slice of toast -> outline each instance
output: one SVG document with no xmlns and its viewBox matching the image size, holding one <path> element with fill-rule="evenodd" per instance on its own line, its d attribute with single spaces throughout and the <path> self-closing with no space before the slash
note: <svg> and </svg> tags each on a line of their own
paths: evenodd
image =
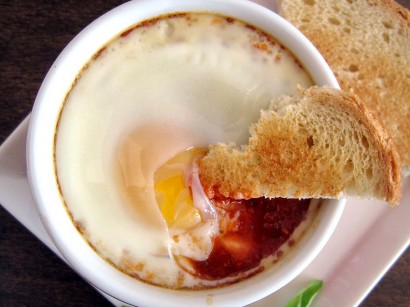
<svg viewBox="0 0 410 307">
<path fill-rule="evenodd" d="M 391 0 L 280 0 L 279 13 L 302 31 L 314 44 L 326 60 L 333 71 L 342 89 L 346 91 L 353 90 L 377 116 L 391 134 L 399 152 L 405 173 L 410 174 L 410 11 Z"/>
<path fill-rule="evenodd" d="M 305 90 L 299 88 L 299 96 L 283 96 L 272 101 L 268 110 L 262 110 L 259 121 L 250 128 L 250 137 L 248 146 L 237 147 L 234 145 L 218 144 L 210 146 L 208 153 L 199 163 L 200 179 L 206 193 L 211 198 L 221 196 L 238 199 L 242 198 L 271 197 L 302 198 L 339 198 L 346 195 L 353 195 L 358 197 L 383 199 L 393 205 L 397 204 L 401 196 L 401 174 L 399 156 L 390 135 L 356 96 L 336 89 L 315 86 Z"/>
</svg>

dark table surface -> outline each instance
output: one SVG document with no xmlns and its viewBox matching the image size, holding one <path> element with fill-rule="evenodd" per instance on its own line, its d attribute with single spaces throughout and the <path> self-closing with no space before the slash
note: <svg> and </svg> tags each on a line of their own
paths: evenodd
<svg viewBox="0 0 410 307">
<path fill-rule="evenodd" d="M 125 1 L 113 0 L 108 1 L 100 0 L 89 1 L 73 0 L 42 0 L 0 0 L 0 144 L 4 141 L 30 111 L 43 78 L 57 56 L 70 40 L 88 24 L 102 14 Z M 111 306 L 108 302 L 40 242 L 5 210 L 0 205 L 0 306 Z M 410 251 L 407 250 L 364 301 L 361 306 L 410 306 Z M 405 6 L 410 7 L 410 1 L 401 1 Z"/>
</svg>

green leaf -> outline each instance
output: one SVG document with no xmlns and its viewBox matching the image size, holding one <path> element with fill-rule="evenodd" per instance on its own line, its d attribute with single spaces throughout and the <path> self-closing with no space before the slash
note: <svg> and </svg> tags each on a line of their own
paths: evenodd
<svg viewBox="0 0 410 307">
<path fill-rule="evenodd" d="M 307 287 L 301 291 L 286 304 L 285 307 L 309 307 L 315 297 L 323 286 L 323 281 L 319 280 L 313 280 Z"/>
</svg>

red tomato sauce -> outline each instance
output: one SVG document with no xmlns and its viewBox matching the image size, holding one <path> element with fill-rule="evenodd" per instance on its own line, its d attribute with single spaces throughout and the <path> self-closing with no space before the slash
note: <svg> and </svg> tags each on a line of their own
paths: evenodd
<svg viewBox="0 0 410 307">
<path fill-rule="evenodd" d="M 203 279 L 214 280 L 237 275 L 242 272 L 258 267 L 262 259 L 277 252 L 280 257 L 279 247 L 287 241 L 296 228 L 304 219 L 309 208 L 310 200 L 285 199 L 279 198 L 272 199 L 262 198 L 243 200 L 220 198 L 212 200 L 219 214 L 220 224 L 220 234 L 215 238 L 212 252 L 206 261 L 189 260 L 193 269 L 193 274 Z"/>
</svg>

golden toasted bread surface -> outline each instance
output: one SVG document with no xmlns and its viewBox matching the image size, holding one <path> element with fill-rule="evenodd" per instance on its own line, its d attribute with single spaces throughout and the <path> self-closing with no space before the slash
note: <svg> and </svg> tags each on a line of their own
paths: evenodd
<svg viewBox="0 0 410 307">
<path fill-rule="evenodd" d="M 301 30 L 313 43 L 321 53 L 332 69 L 342 89 L 346 91 L 353 90 L 376 115 L 391 134 L 396 144 L 405 171 L 410 172 L 410 11 L 391 0 L 280 0 L 279 13 Z"/>
<path fill-rule="evenodd" d="M 250 128 L 250 137 L 248 146 L 238 147 L 232 144 L 217 144 L 211 146 L 207 155 L 199 162 L 200 178 L 206 193 L 211 197 L 220 195 L 233 198 L 279 197 L 298 198 L 338 198 L 345 195 L 382 199 L 394 205 L 398 203 L 401 193 L 401 177 L 399 156 L 390 136 L 378 121 L 355 95 L 326 87 L 314 87 L 301 91 L 299 96 L 284 96 L 272 101 L 269 109 L 261 111 L 260 120 Z"/>
</svg>

